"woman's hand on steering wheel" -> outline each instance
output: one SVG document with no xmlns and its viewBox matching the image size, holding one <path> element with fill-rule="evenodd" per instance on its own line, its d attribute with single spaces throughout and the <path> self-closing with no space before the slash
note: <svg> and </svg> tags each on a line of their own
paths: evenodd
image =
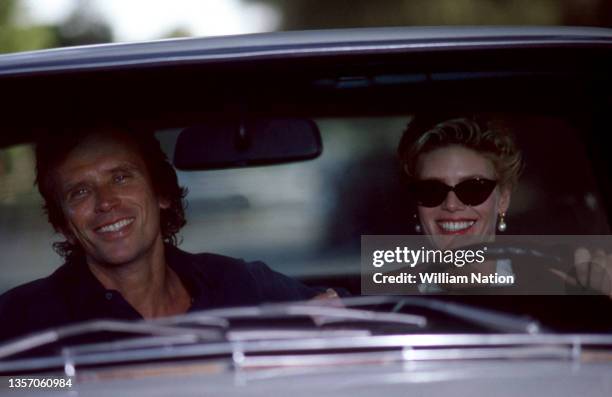
<svg viewBox="0 0 612 397">
<path fill-rule="evenodd" d="M 606 252 L 600 249 L 592 251 L 592 252 L 585 248 L 577 248 L 574 254 L 574 262 L 577 280 L 573 280 L 579 285 L 594 290 L 612 298 L 612 254 L 606 254 Z"/>
</svg>

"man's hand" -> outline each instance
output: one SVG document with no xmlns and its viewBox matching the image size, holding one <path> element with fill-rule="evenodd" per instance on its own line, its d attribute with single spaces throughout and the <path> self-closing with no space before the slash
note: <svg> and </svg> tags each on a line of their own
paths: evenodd
<svg viewBox="0 0 612 397">
<path fill-rule="evenodd" d="M 335 290 L 329 288 L 324 292 L 317 295 L 308 301 L 310 303 L 316 305 L 326 306 L 339 308 L 343 308 L 345 307 L 341 299 Z"/>
<path fill-rule="evenodd" d="M 330 288 L 324 292 L 317 295 L 310 300 L 313 301 L 320 300 L 339 299 L 339 297 L 336 291 Z"/>
<path fill-rule="evenodd" d="M 602 250 L 596 250 L 592 252 L 585 248 L 578 248 L 574 254 L 574 262 L 576 270 L 577 283 L 581 286 L 586 287 L 612 298 L 612 254 L 607 254 Z"/>
</svg>

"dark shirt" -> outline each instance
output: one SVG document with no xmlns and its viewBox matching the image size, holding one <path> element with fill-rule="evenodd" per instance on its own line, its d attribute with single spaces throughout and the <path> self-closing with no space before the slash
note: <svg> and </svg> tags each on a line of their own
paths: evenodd
<svg viewBox="0 0 612 397">
<path fill-rule="evenodd" d="M 84 259 L 77 261 L 69 262 L 61 266 L 50 276 L 17 287 L 0 296 L 0 342 L 36 331 L 83 321 L 103 318 L 125 320 L 142 319 L 141 315 L 115 290 L 107 290 L 92 274 Z M 168 264 L 177 274 L 192 297 L 192 304 L 189 311 L 194 311 L 222 307 L 252 305 L 267 302 L 306 300 L 315 296 L 319 291 L 310 288 L 295 280 L 274 271 L 262 262 L 250 262 L 214 254 L 190 254 L 172 246 L 166 245 L 166 259 Z"/>
</svg>

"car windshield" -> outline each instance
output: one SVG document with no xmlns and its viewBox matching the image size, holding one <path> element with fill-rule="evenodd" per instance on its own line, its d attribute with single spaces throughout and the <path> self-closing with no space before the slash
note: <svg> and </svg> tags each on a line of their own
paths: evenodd
<svg viewBox="0 0 612 397">
<path fill-rule="evenodd" d="M 396 152 L 401 136 L 413 114 L 403 116 L 360 118 L 315 118 L 322 137 L 324 154 L 313 160 L 282 165 L 207 171 L 178 171 L 179 183 L 188 189 L 186 216 L 187 223 L 181 234 L 181 248 L 191 252 L 212 252 L 248 260 L 262 260 L 277 271 L 298 278 L 360 275 L 361 235 L 415 235 L 411 209 L 407 202 Z M 589 155 L 582 131 L 562 117 L 512 114 L 503 116 L 517 134 L 527 165 L 513 196 L 509 222 L 512 234 L 563 235 L 609 235 L 608 213 L 600 191 L 597 170 Z M 33 144 L 23 144 L 2 149 L 2 177 L 1 216 L 3 264 L 8 267 L 16 263 L 23 264 L 4 273 L 2 280 L 2 292 L 33 279 L 44 277 L 62 263 L 61 257 L 51 251 L 52 243 L 63 239 L 50 226 L 42 209 L 43 203 L 34 183 L 35 169 Z M 167 155 L 172 159 L 177 138 L 182 127 L 159 130 L 156 135 Z M 555 141 L 555 150 L 547 150 L 550 141 Z"/>
<path fill-rule="evenodd" d="M 334 281 L 353 295 L 360 295 L 361 237 L 365 235 L 415 235 L 414 210 L 410 204 L 397 153 L 398 142 L 415 113 L 401 115 L 370 117 L 314 118 L 322 136 L 323 154 L 314 160 L 268 166 L 201 171 L 177 171 L 179 184 L 188 189 L 186 213 L 187 224 L 180 234 L 180 248 L 190 252 L 209 252 L 250 260 L 261 260 L 278 272 L 312 283 Z M 513 194 L 508 219 L 512 235 L 609 235 L 608 212 L 600 190 L 601 177 L 594 162 L 589 158 L 587 133 L 571 120 L 560 116 L 529 114 L 495 114 L 515 133 L 527 165 Z M 43 203 L 34 183 L 35 173 L 33 144 L 23 144 L 2 149 L 3 174 L 1 212 L 3 262 L 9 269 L 2 278 L 3 291 L 28 281 L 46 276 L 63 262 L 51 249 L 52 244 L 63 239 L 62 235 L 54 232 L 41 208 Z M 167 156 L 172 160 L 178 135 L 185 126 L 158 130 L 155 134 Z M 551 140 L 555 149 L 548 150 Z"/>
</svg>

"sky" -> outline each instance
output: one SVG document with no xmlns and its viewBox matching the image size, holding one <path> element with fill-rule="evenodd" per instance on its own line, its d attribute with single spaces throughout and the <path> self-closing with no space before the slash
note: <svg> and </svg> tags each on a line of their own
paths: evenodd
<svg viewBox="0 0 612 397">
<path fill-rule="evenodd" d="M 112 26 L 116 41 L 137 41 L 157 39 L 177 28 L 184 28 L 196 36 L 212 36 L 251 33 L 274 30 L 279 22 L 278 14 L 271 8 L 258 4 L 244 3 L 240 0 L 88 0 L 106 19 Z M 78 0 L 22 0 L 27 17 L 34 22 L 45 23 L 57 23 L 66 18 L 75 6 Z"/>
</svg>

